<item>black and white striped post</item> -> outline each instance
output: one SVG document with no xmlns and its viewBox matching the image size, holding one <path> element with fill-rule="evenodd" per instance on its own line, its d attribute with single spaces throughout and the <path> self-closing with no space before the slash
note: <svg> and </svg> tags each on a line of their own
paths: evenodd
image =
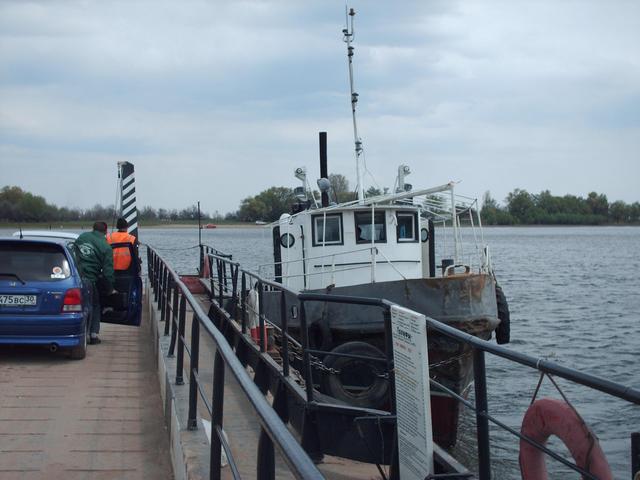
<svg viewBox="0 0 640 480">
<path fill-rule="evenodd" d="M 127 220 L 128 226 L 128 232 L 138 238 L 138 214 L 136 204 L 135 186 L 134 165 L 129 162 L 118 162 L 120 185 L 120 201 L 119 214 Z"/>
</svg>

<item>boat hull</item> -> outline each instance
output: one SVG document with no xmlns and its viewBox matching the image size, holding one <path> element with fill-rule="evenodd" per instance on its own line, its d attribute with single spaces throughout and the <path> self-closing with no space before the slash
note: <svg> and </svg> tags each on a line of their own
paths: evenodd
<svg viewBox="0 0 640 480">
<path fill-rule="evenodd" d="M 486 274 L 467 274 L 442 277 L 383 282 L 310 291 L 314 293 L 382 298 L 420 313 L 483 339 L 489 339 L 499 323 L 497 313 L 494 278 Z M 384 352 L 384 321 L 382 309 L 375 307 L 325 302 L 305 302 L 305 314 L 309 330 L 310 346 L 316 350 L 330 351 L 349 342 L 366 342 Z M 471 348 L 430 330 L 428 334 L 428 348 L 431 377 L 459 395 L 465 396 L 472 381 L 473 367 Z M 431 398 L 434 438 L 443 447 L 453 446 L 456 441 L 460 403 L 449 396 L 434 389 Z M 265 315 L 279 324 L 279 302 L 276 296 L 265 295 L 263 299 Z M 377 396 L 371 399 L 372 403 L 359 405 L 373 408 L 388 408 L 388 402 L 381 404 L 380 388 L 376 388 Z M 289 322 L 290 333 L 299 333 L 299 318 L 291 318 Z M 287 300 L 288 305 L 297 304 L 297 299 L 292 297 Z M 332 395 L 325 387 L 323 393 Z"/>
</svg>

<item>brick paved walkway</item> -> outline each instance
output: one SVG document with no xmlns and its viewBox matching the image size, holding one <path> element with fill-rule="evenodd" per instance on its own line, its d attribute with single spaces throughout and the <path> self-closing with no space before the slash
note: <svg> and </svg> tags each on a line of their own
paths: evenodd
<svg viewBox="0 0 640 480">
<path fill-rule="evenodd" d="M 112 479 L 172 479 L 168 449 L 169 442 L 164 423 L 147 317 L 143 319 L 143 327 L 137 328 L 102 324 L 101 345 L 89 345 L 86 359 L 78 361 L 68 360 L 61 351 L 53 354 L 44 349 L 0 346 L 0 476 L 1 480 Z"/>
</svg>

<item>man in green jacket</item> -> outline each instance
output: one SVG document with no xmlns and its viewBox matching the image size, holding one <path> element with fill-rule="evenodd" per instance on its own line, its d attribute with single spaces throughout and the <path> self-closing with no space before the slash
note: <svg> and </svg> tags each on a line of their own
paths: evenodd
<svg viewBox="0 0 640 480">
<path fill-rule="evenodd" d="M 112 249 L 106 240 L 107 226 L 106 222 L 94 222 L 92 232 L 82 233 L 75 242 L 80 266 L 83 276 L 90 280 L 92 292 L 92 307 L 89 326 L 90 338 L 89 344 L 97 344 L 101 342 L 98 336 L 100 328 L 100 319 L 101 313 L 100 296 L 101 290 L 109 294 L 116 293 L 113 287 L 115 279 L 113 265 L 113 256 Z"/>
</svg>

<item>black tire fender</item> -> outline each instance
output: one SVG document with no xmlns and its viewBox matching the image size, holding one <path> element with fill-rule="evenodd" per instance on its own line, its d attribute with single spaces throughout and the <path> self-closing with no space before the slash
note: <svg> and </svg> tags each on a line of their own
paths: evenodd
<svg viewBox="0 0 640 480">
<path fill-rule="evenodd" d="M 331 355 L 327 355 L 324 360 L 325 366 L 339 371 L 341 373 L 331 373 L 325 372 L 322 377 L 322 385 L 324 393 L 352 405 L 361 407 L 378 409 L 388 403 L 388 379 L 382 377 L 386 370 L 386 363 Z M 358 341 L 352 341 L 337 346 L 330 352 L 353 355 L 359 355 L 384 359 L 386 355 L 377 348 L 369 343 Z M 371 383 L 358 393 L 348 389 L 342 382 L 350 375 L 356 375 L 361 369 L 363 379 L 370 379 Z"/>
<path fill-rule="evenodd" d="M 505 344 L 510 342 L 510 313 L 508 303 L 505 295 L 501 287 L 496 282 L 495 292 L 496 290 L 496 299 L 498 315 L 500 322 L 496 330 L 496 340 L 498 344 Z"/>
</svg>

